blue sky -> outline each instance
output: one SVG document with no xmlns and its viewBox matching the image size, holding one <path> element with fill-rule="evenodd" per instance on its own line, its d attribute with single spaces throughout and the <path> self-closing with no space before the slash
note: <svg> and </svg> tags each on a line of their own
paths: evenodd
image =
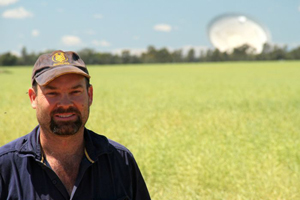
<svg viewBox="0 0 300 200">
<path fill-rule="evenodd" d="M 241 13 L 252 17 L 265 26 L 270 31 L 272 43 L 281 45 L 285 44 L 292 48 L 300 45 L 300 0 L 173 0 L 59 0 L 0 0 L 0 53 L 9 52 L 19 53 L 24 45 L 29 52 L 39 52 L 47 49 L 78 50 L 85 48 L 90 48 L 102 52 L 119 52 L 123 49 L 129 49 L 133 52 L 140 52 L 146 49 L 149 45 L 153 45 L 157 48 L 167 47 L 171 50 L 178 49 L 188 49 L 192 47 L 197 49 L 206 48 L 212 48 L 207 32 L 207 27 L 210 21 L 219 15 L 230 13 Z"/>
</svg>

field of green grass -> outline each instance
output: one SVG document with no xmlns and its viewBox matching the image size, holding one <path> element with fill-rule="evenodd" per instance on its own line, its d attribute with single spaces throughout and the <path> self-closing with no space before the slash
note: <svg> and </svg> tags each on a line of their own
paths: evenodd
<svg viewBox="0 0 300 200">
<path fill-rule="evenodd" d="M 258 200 L 284 200 L 300 199 L 300 62 L 247 62 L 150 65 L 102 66 L 90 66 L 91 82 L 94 87 L 94 99 L 87 127 L 114 140 L 127 146 L 134 154 L 144 176 L 153 200 Z M 37 124 L 34 111 L 30 105 L 27 90 L 30 86 L 31 67 L 5 68 L 1 67 L 0 72 L 1 87 L 0 100 L 0 146 L 31 131 Z"/>
</svg>

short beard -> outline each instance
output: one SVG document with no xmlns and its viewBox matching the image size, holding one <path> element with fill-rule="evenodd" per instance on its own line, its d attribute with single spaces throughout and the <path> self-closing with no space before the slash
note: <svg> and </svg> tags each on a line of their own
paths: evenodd
<svg viewBox="0 0 300 200">
<path fill-rule="evenodd" d="M 76 134 L 78 132 L 82 125 L 82 118 L 80 113 L 76 108 L 72 107 L 71 107 L 66 110 L 59 108 L 51 112 L 50 130 L 55 134 L 57 135 L 64 136 L 68 136 Z M 76 121 L 72 122 L 60 122 L 58 123 L 54 121 L 54 114 L 58 113 L 62 114 L 65 113 L 69 113 L 71 112 L 75 112 L 77 115 L 78 116 Z"/>
</svg>

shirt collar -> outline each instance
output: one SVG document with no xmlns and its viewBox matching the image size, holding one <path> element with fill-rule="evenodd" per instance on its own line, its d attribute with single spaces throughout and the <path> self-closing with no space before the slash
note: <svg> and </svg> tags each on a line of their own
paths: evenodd
<svg viewBox="0 0 300 200">
<path fill-rule="evenodd" d="M 85 154 L 88 160 L 93 163 L 93 162 L 97 161 L 99 156 L 103 154 L 107 154 L 111 152 L 112 150 L 110 147 L 108 139 L 105 136 L 96 134 L 92 131 L 85 128 L 84 132 L 85 148 Z"/>
<path fill-rule="evenodd" d="M 89 162 L 93 163 L 98 160 L 98 156 L 109 153 L 112 151 L 108 140 L 105 136 L 99 135 L 90 130 L 89 130 L 85 128 L 84 131 L 85 148 L 85 152 L 84 152 L 86 157 Z M 21 146 L 20 153 L 24 156 L 31 156 L 35 157 L 36 160 L 43 163 L 44 158 L 40 144 L 39 137 L 40 132 L 40 128 L 41 127 L 37 126 L 28 134 L 27 140 L 22 147 Z"/>
</svg>

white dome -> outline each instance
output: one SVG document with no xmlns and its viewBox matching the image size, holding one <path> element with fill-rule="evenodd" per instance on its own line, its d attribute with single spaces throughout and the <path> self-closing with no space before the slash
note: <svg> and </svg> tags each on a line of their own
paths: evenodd
<svg viewBox="0 0 300 200">
<path fill-rule="evenodd" d="M 248 45 L 254 49 L 255 53 L 261 53 L 263 49 L 263 45 L 269 42 L 270 38 L 268 31 L 264 28 L 260 24 L 249 17 L 245 15 L 239 14 L 226 14 L 228 15 L 223 15 L 216 18 L 210 23 L 209 28 L 209 36 L 212 44 L 222 52 L 231 52 L 234 48 L 239 47 L 243 45 Z"/>
</svg>

